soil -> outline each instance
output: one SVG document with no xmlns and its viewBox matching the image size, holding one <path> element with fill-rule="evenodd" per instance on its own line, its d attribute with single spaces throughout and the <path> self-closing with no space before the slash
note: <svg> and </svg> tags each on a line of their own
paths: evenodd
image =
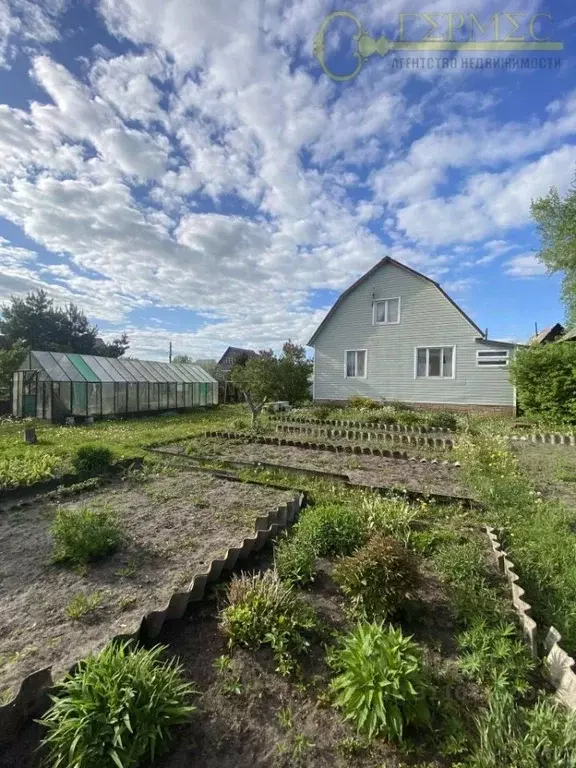
<svg viewBox="0 0 576 768">
<path fill-rule="evenodd" d="M 559 500 L 565 503 L 569 508 L 576 509 L 576 447 L 559 445 L 523 443 L 513 443 L 513 448 L 517 456 L 522 470 L 531 478 L 537 489 L 547 498 Z"/>
<path fill-rule="evenodd" d="M 426 765 L 431 768 L 451 765 L 451 759 L 441 756 L 438 732 L 442 721 L 434 721 L 430 730 L 405 732 L 405 748 L 395 747 L 380 739 L 368 748 L 359 748 L 353 727 L 344 723 L 327 696 L 330 671 L 325 660 L 325 642 L 330 642 L 332 632 L 343 632 L 351 627 L 344 611 L 344 597 L 330 577 L 331 563 L 324 561 L 312 587 L 302 592 L 303 599 L 312 604 L 321 619 L 322 631 L 311 642 L 310 653 L 301 660 L 301 672 L 290 678 L 281 677 L 268 650 L 252 652 L 238 648 L 232 651 L 232 668 L 221 674 L 213 665 L 218 657 L 230 651 L 218 627 L 218 605 L 215 599 L 194 606 L 184 619 L 166 624 L 159 641 L 169 646 L 167 654 L 181 661 L 186 679 L 194 683 L 199 694 L 195 702 L 198 709 L 188 724 L 177 730 L 170 751 L 147 768 L 282 768 L 372 768 Z M 472 720 L 480 705 L 480 695 L 476 687 L 462 680 L 456 670 L 454 644 L 455 631 L 443 586 L 424 570 L 423 584 L 416 596 L 416 610 L 411 611 L 412 620 L 402 619 L 403 628 L 421 643 L 432 672 L 449 669 L 450 688 L 444 690 L 466 729 L 473 729 Z M 22 735 L 21 741 L 0 757 L 0 766 L 38 767 L 41 755 L 33 753 L 42 735 L 40 727 L 32 724 Z M 289 728 L 280 718 L 281 710 L 290 713 L 292 723 Z M 270 556 L 265 552 L 253 568 L 265 567 Z M 237 692 L 230 691 L 230 683 L 235 679 L 239 684 Z"/>
<path fill-rule="evenodd" d="M 54 680 L 71 668 L 76 661 L 102 646 L 115 635 L 136 632 L 145 613 L 165 607 L 173 593 L 188 586 L 195 575 L 206 571 L 213 561 L 254 533 L 256 519 L 269 513 L 293 498 L 294 492 L 228 481 L 197 472 L 168 470 L 159 475 L 136 473 L 129 479 L 63 503 L 64 508 L 109 508 L 115 512 L 126 539 L 121 551 L 83 569 L 53 564 L 50 527 L 57 508 L 56 504 L 38 502 L 28 507 L 4 511 L 0 516 L 0 540 L 2 544 L 0 563 L 0 646 L 1 700 L 8 701 L 18 690 L 22 679 L 34 671 L 52 665 Z M 65 610 L 72 599 L 79 594 L 99 600 L 95 609 L 79 619 L 70 619 Z"/>
<path fill-rule="evenodd" d="M 190 457 L 211 456 L 216 458 L 252 462 L 262 461 L 271 464 L 281 464 L 296 468 L 311 469 L 347 475 L 353 483 L 372 486 L 381 486 L 418 491 L 424 493 L 436 493 L 470 498 L 471 494 L 463 479 L 459 468 L 442 465 L 364 455 L 350 455 L 286 446 L 274 446 L 222 438 L 201 438 L 182 444 L 172 444 L 161 449 L 180 454 L 183 446 L 191 449 Z"/>
</svg>

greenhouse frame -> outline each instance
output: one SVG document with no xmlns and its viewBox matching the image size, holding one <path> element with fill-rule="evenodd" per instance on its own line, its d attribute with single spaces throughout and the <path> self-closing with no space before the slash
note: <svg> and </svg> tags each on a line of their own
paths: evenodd
<svg viewBox="0 0 576 768">
<path fill-rule="evenodd" d="M 13 376 L 12 412 L 15 417 L 31 417 L 56 422 L 63 421 L 67 416 L 80 418 L 149 413 L 214 405 L 218 404 L 218 382 L 199 366 L 187 363 L 165 363 L 132 359 L 120 359 L 68 353 L 32 351 L 26 356 Z"/>
</svg>

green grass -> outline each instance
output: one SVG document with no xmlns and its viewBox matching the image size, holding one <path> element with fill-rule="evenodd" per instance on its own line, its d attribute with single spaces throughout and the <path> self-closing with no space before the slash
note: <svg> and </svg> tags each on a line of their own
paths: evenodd
<svg viewBox="0 0 576 768">
<path fill-rule="evenodd" d="M 79 449 L 89 444 L 96 444 L 111 451 L 115 460 L 138 458 L 146 456 L 145 446 L 152 443 L 177 441 L 200 433 L 209 428 L 221 429 L 244 412 L 241 406 L 218 406 L 215 410 L 198 411 L 170 416 L 160 416 L 97 422 L 93 425 L 68 427 L 32 422 L 37 429 L 38 445 L 24 444 L 23 431 L 28 422 L 0 421 L 0 442 L 2 446 L 2 456 L 0 460 L 0 489 L 27 485 L 73 471 L 73 459 Z"/>
</svg>

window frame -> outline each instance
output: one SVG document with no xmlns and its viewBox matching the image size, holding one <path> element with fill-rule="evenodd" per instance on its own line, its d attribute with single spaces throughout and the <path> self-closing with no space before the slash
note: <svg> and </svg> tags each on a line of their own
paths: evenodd
<svg viewBox="0 0 576 768">
<path fill-rule="evenodd" d="M 368 357 L 368 349 L 346 349 L 344 355 L 344 379 L 367 379 Z M 350 377 L 347 372 L 347 355 L 352 352 L 356 354 L 364 352 L 365 356 L 364 375 L 362 376 L 355 375 Z M 356 362 L 355 368 L 357 371 L 357 357 Z"/>
<path fill-rule="evenodd" d="M 400 324 L 401 320 L 401 295 L 396 297 L 390 297 L 373 300 L 373 325 L 393 325 Z M 393 322 L 388 321 L 388 302 L 393 300 L 398 301 L 398 320 Z M 383 321 L 377 321 L 377 305 L 380 303 L 386 303 L 385 315 L 386 319 Z"/>
<path fill-rule="evenodd" d="M 450 380 L 456 380 L 456 374 L 457 347 L 453 344 L 434 344 L 427 346 L 418 346 L 414 348 L 414 380 L 431 380 L 435 381 Z M 442 375 L 444 366 L 443 363 L 443 351 L 441 354 L 441 376 L 429 376 L 429 369 L 430 365 L 429 358 L 429 349 L 439 349 L 443 350 L 448 348 L 452 349 L 452 376 L 446 376 Z M 426 376 L 418 376 L 418 350 L 427 350 L 426 361 Z"/>
<path fill-rule="evenodd" d="M 511 356 L 510 354 L 511 350 L 507 348 L 500 350 L 496 349 L 476 350 L 476 368 L 493 369 L 509 368 Z M 493 363 L 481 363 L 480 360 L 491 360 L 495 359 L 499 362 Z M 504 358 L 504 362 L 500 362 L 499 358 Z"/>
</svg>

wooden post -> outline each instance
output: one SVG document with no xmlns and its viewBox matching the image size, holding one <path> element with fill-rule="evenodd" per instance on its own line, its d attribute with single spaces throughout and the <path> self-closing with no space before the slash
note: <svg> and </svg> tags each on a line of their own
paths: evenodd
<svg viewBox="0 0 576 768">
<path fill-rule="evenodd" d="M 37 444 L 37 439 L 36 432 L 35 428 L 26 428 L 24 434 L 24 439 L 27 444 Z"/>
</svg>

